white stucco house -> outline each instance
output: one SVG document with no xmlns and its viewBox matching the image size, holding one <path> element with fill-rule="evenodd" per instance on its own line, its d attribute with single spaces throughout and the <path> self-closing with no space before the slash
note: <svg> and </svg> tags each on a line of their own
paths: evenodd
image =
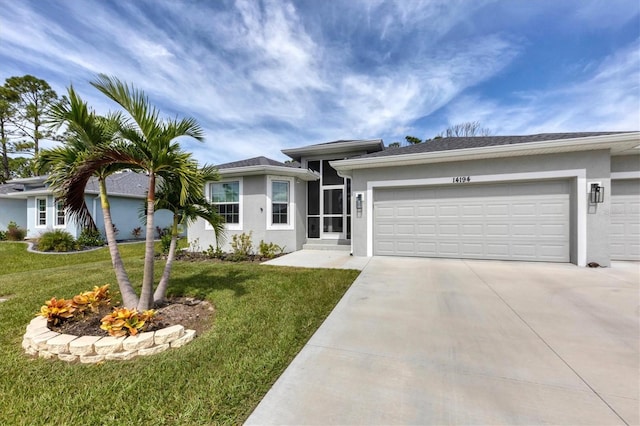
<svg viewBox="0 0 640 426">
<path fill-rule="evenodd" d="M 252 231 L 255 246 L 261 240 L 278 244 L 290 252 L 304 248 L 343 247 L 356 256 L 407 256 L 561 262 L 584 266 L 593 261 L 607 267 L 611 260 L 640 260 L 640 132 L 549 133 L 532 135 L 443 138 L 405 147 L 386 148 L 381 140 L 343 140 L 283 150 L 293 161 L 287 164 L 261 157 L 219 165 L 221 181 L 208 183 L 205 192 L 227 219 L 228 235 Z M 188 228 L 188 238 L 202 247 L 215 244 L 213 233 L 201 220 Z"/>
<path fill-rule="evenodd" d="M 67 213 L 47 183 L 45 175 L 28 178 L 14 179 L 0 186 L 0 229 L 5 230 L 9 222 L 14 221 L 22 228 L 27 229 L 27 238 L 36 238 L 44 232 L 54 229 L 64 229 L 76 238 L 80 235 L 82 228 Z M 148 183 L 148 176 L 132 172 L 123 172 L 111 175 L 106 181 L 111 210 L 112 220 L 118 230 L 117 239 L 130 239 L 134 228 L 141 227 L 141 237 L 145 237 L 145 224 L 139 217 L 139 211 L 144 205 Z M 104 236 L 104 221 L 99 196 L 98 179 L 90 178 L 85 191 L 85 202 L 99 230 Z M 172 224 L 172 216 L 169 211 L 161 210 L 154 215 L 154 224 L 162 228 Z"/>
</svg>

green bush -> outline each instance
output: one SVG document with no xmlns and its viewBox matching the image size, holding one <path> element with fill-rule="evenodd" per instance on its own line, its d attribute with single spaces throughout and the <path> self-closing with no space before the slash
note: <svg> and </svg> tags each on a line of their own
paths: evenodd
<svg viewBox="0 0 640 426">
<path fill-rule="evenodd" d="M 240 261 L 247 260 L 253 253 L 253 248 L 251 239 L 252 235 L 252 231 L 248 234 L 244 233 L 240 234 L 233 234 L 231 244 L 232 252 L 228 260 L 236 261 Z"/>
<path fill-rule="evenodd" d="M 6 235 L 6 239 L 10 241 L 23 241 L 26 236 L 26 230 L 18 226 L 15 222 L 11 221 L 7 227 Z"/>
<path fill-rule="evenodd" d="M 81 232 L 77 240 L 77 245 L 84 247 L 99 247 L 104 245 L 105 241 L 101 234 L 99 230 L 96 229 L 84 228 Z"/>
<path fill-rule="evenodd" d="M 65 231 L 60 229 L 46 232 L 42 234 L 38 240 L 37 246 L 39 251 L 46 251 L 65 252 L 75 250 L 77 249 L 77 244 L 72 235 Z"/>
<path fill-rule="evenodd" d="M 164 233 L 161 237 L 160 239 L 162 252 L 163 254 L 167 254 L 169 253 L 172 236 L 170 233 Z"/>
<path fill-rule="evenodd" d="M 7 238 L 7 232 L 5 231 L 0 230 L 0 241 L 5 241 Z"/>
<path fill-rule="evenodd" d="M 259 246 L 259 252 L 261 257 L 270 259 L 274 258 L 278 255 L 282 254 L 284 251 L 284 247 L 280 247 L 280 246 L 272 242 L 267 244 L 261 239 Z"/>
</svg>

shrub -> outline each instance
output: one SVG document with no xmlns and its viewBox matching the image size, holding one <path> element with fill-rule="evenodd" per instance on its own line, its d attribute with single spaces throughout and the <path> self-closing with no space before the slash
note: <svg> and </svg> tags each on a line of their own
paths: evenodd
<svg viewBox="0 0 640 426">
<path fill-rule="evenodd" d="M 249 234 L 244 233 L 240 234 L 233 234 L 231 244 L 232 252 L 229 260 L 238 261 L 247 260 L 249 256 L 253 254 L 253 248 L 251 239 L 252 231 L 250 231 Z"/>
<path fill-rule="evenodd" d="M 10 241 L 21 241 L 25 239 L 27 233 L 25 229 L 21 228 L 13 221 L 10 221 L 7 227 L 6 235 L 6 239 Z"/>
<path fill-rule="evenodd" d="M 142 232 L 142 228 L 140 227 L 136 227 L 131 231 L 131 235 L 136 239 L 140 237 Z"/>
<path fill-rule="evenodd" d="M 108 284 L 99 287 L 95 286 L 93 291 L 84 292 L 75 296 L 70 300 L 52 298 L 43 305 L 37 315 L 47 318 L 48 323 L 54 326 L 73 318 L 74 316 L 83 314 L 88 310 L 94 312 L 98 312 L 100 305 L 110 305 Z"/>
<path fill-rule="evenodd" d="M 170 233 L 166 233 L 162 235 L 160 239 L 162 252 L 164 254 L 168 254 L 169 252 L 172 236 Z"/>
<path fill-rule="evenodd" d="M 73 297 L 72 304 L 78 314 L 82 314 L 88 310 L 92 312 L 98 312 L 101 305 L 109 305 L 110 303 L 108 284 L 99 287 L 95 285 L 93 291 L 84 292 Z"/>
<path fill-rule="evenodd" d="M 164 235 L 169 234 L 171 234 L 171 228 L 169 227 L 161 228 L 160 226 L 156 226 L 156 232 L 158 236 L 159 239 L 161 239 Z"/>
<path fill-rule="evenodd" d="M 261 239 L 259 246 L 260 257 L 271 259 L 284 252 L 284 247 L 280 247 L 280 246 L 272 242 L 267 244 Z"/>
<path fill-rule="evenodd" d="M 7 232 L 5 231 L 0 230 L 0 241 L 5 241 L 7 238 Z"/>
<path fill-rule="evenodd" d="M 65 231 L 60 229 L 46 232 L 42 234 L 38 240 L 38 249 L 42 251 L 46 251 L 65 252 L 77 249 L 77 244 L 72 235 Z"/>
<path fill-rule="evenodd" d="M 85 247 L 99 247 L 104 245 L 105 241 L 99 230 L 96 229 L 84 228 L 81 232 L 77 240 L 77 245 Z"/>
<path fill-rule="evenodd" d="M 111 314 L 107 315 L 102 318 L 100 328 L 108 332 L 109 335 L 116 337 L 131 335 L 133 336 L 144 330 L 152 321 L 156 313 L 154 310 L 150 310 L 139 313 L 135 310 L 130 310 L 126 308 L 116 308 Z"/>
<path fill-rule="evenodd" d="M 222 259 L 223 258 L 225 254 L 220 247 L 215 247 L 214 249 L 213 245 L 209 245 L 208 249 L 204 252 L 205 255 L 210 258 Z"/>
<path fill-rule="evenodd" d="M 72 317 L 75 311 L 71 301 L 63 299 L 56 299 L 55 297 L 44 303 L 46 304 L 41 307 L 40 311 L 37 315 L 45 317 L 48 323 L 53 325 L 57 325 Z"/>
</svg>

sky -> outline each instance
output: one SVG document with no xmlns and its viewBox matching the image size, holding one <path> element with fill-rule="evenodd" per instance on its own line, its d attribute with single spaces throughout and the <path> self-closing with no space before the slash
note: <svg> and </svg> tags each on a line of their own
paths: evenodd
<svg viewBox="0 0 640 426">
<path fill-rule="evenodd" d="M 640 2 L 636 0 L 298 0 L 181 1 L 177 0 L 49 0 L 0 0 L 0 84 L 8 77 L 30 74 L 47 81 L 61 96 L 71 84 L 100 115 L 118 107 L 89 84 L 100 73 L 114 76 L 144 91 L 165 117 L 194 117 L 207 135 L 204 143 L 188 140 L 180 142 L 200 163 L 219 164 L 263 155 L 281 161 L 288 159 L 280 150 L 336 140 L 382 138 L 386 144 L 403 140 L 406 135 L 429 139 L 454 124 L 477 121 L 494 135 L 520 135 L 551 132 L 640 130 Z"/>
</svg>

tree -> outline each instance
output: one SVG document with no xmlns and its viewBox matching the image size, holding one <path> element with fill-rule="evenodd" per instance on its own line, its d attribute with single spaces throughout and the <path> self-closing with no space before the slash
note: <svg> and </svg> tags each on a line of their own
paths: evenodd
<svg viewBox="0 0 640 426">
<path fill-rule="evenodd" d="M 422 143 L 422 140 L 419 138 L 412 136 L 405 136 L 405 141 L 406 139 L 407 144 L 411 145 L 418 144 Z"/>
<path fill-rule="evenodd" d="M 106 117 L 97 116 L 76 93 L 71 86 L 68 90 L 68 100 L 64 100 L 51 107 L 52 124 L 56 127 L 67 126 L 65 139 L 61 146 L 47 150 L 42 150 L 37 160 L 38 171 L 48 167 L 50 171 L 48 180 L 52 188 L 57 190 L 66 203 L 66 197 L 63 193 L 64 185 L 76 172 L 86 158 L 117 143 L 117 135 L 123 119 L 121 114 L 111 114 Z M 138 299 L 125 269 L 117 244 L 112 221 L 106 185 L 106 178 L 119 169 L 118 165 L 105 165 L 94 170 L 93 174 L 99 181 L 99 194 L 104 221 L 106 238 L 116 277 L 125 306 L 136 306 Z M 89 228 L 95 228 L 95 224 L 84 201 L 84 189 L 83 187 L 81 197 L 82 203 L 78 209 L 70 210 L 78 222 Z"/>
<path fill-rule="evenodd" d="M 394 148 L 399 147 L 401 146 L 400 142 L 396 142 L 398 141 L 394 142 L 393 142 L 388 145 L 388 148 Z"/>
<path fill-rule="evenodd" d="M 16 151 L 28 152 L 33 151 L 33 156 L 37 157 L 40 147 L 41 140 L 52 136 L 51 128 L 46 122 L 49 111 L 52 105 L 59 101 L 56 93 L 45 80 L 39 79 L 31 75 L 27 75 L 20 77 L 11 77 L 6 79 L 5 87 L 18 95 L 16 119 L 12 122 L 17 129 L 18 135 L 21 139 L 20 143 L 16 143 Z"/>
<path fill-rule="evenodd" d="M 0 183 L 10 179 L 11 177 L 9 161 L 9 153 L 13 151 L 9 139 L 10 132 L 9 128 L 16 115 L 16 105 L 19 98 L 17 93 L 5 87 L 0 87 L 0 139 L 2 159 L 2 173 L 0 176 Z"/>
<path fill-rule="evenodd" d="M 154 263 L 154 236 L 153 217 L 155 209 L 155 191 L 158 177 L 177 179 L 180 183 L 180 202 L 187 202 L 189 190 L 197 185 L 199 176 L 196 162 L 192 159 L 190 154 L 182 151 L 176 137 L 189 136 L 200 141 L 204 139 L 202 129 L 194 119 L 181 119 L 161 120 L 157 109 L 151 105 L 144 93 L 135 89 L 113 77 L 101 74 L 91 84 L 122 107 L 128 114 L 131 120 L 121 121 L 118 134 L 122 141 L 111 146 L 101 148 L 84 159 L 73 175 L 62 184 L 65 203 L 69 210 L 76 212 L 80 211 L 84 202 L 84 189 L 90 177 L 101 167 L 115 165 L 142 171 L 148 175 L 149 179 L 146 207 L 146 229 L 145 256 L 142 289 L 136 306 L 128 305 L 142 311 L 151 308 L 153 303 Z"/>
<path fill-rule="evenodd" d="M 179 233 L 179 225 L 185 226 L 199 218 L 206 220 L 213 228 L 217 246 L 219 247 L 225 238 L 224 218 L 218 212 L 216 206 L 206 200 L 204 193 L 204 186 L 207 182 L 220 179 L 216 170 L 213 166 L 206 166 L 199 170 L 198 179 L 190 183 L 195 186 L 189 189 L 187 199 L 182 201 L 180 195 L 182 191 L 180 180 L 170 176 L 162 180 L 156 193 L 156 210 L 165 209 L 173 212 L 173 218 L 171 230 L 171 241 L 163 274 L 154 293 L 154 303 L 158 304 L 165 300 L 170 275 L 175 255 Z"/>
<path fill-rule="evenodd" d="M 443 132 L 442 132 L 437 136 L 444 137 L 465 137 L 488 136 L 492 135 L 490 129 L 481 127 L 481 125 L 477 120 L 472 122 L 468 122 L 456 124 L 449 127 Z"/>
</svg>

